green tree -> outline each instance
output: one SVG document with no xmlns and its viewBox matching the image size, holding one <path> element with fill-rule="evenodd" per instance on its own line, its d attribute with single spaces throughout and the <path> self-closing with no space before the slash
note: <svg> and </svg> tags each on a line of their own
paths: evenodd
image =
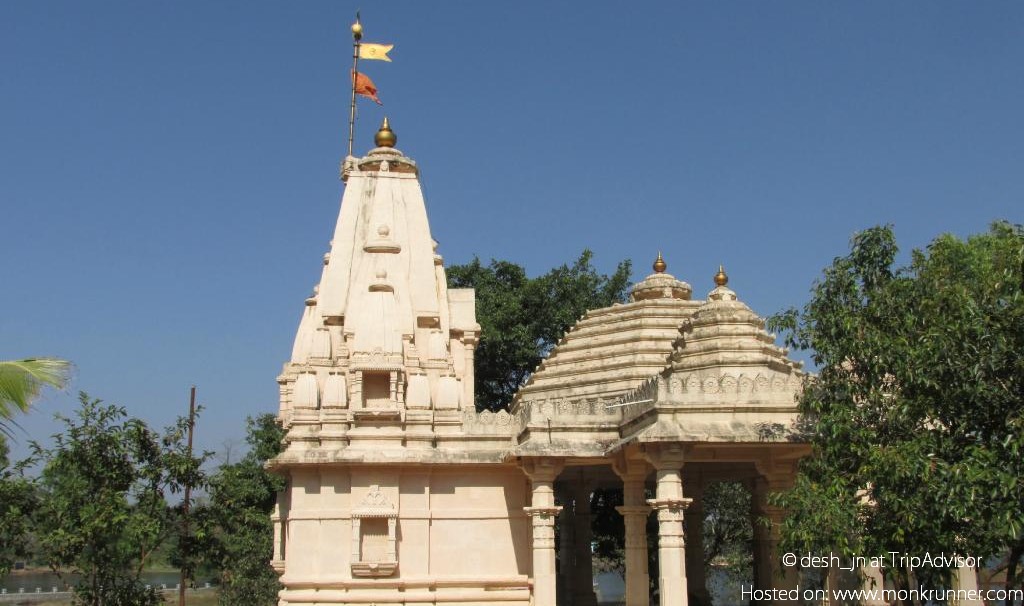
<svg viewBox="0 0 1024 606">
<path fill-rule="evenodd" d="M 751 584 L 753 575 L 753 559 L 752 550 L 753 530 L 750 517 L 751 505 L 751 494 L 742 483 L 722 481 L 709 484 L 705 489 L 703 497 L 703 505 L 705 514 L 703 522 L 703 542 L 705 569 L 710 571 L 712 563 L 721 564 L 720 570 L 724 571 L 729 577 L 731 582 L 738 586 Z"/>
<path fill-rule="evenodd" d="M 48 386 L 61 389 L 67 384 L 70 367 L 70 362 L 54 358 L 34 358 L 20 360 L 0 361 L 0 440 L 4 439 L 3 434 L 9 433 L 6 422 L 13 418 L 16 412 L 27 412 L 33 400 L 37 398 L 44 387 Z"/>
<path fill-rule="evenodd" d="M 820 374 L 803 392 L 799 408 L 812 424 L 813 455 L 802 463 L 795 487 L 778 501 L 793 512 L 784 526 L 785 549 L 872 555 L 893 551 L 915 555 L 957 552 L 985 558 L 1002 553 L 1008 568 L 1007 587 L 1022 586 L 1019 564 L 1024 544 L 1024 242 L 1022 227 L 996 222 L 989 232 L 963 240 L 947 235 L 935 239 L 925 250 L 913 250 L 909 266 L 896 267 L 897 244 L 891 228 L 873 228 L 855 235 L 849 255 L 836 259 L 813 288 L 810 302 L 799 312 L 792 310 L 773 319 L 773 328 L 786 330 L 788 345 L 811 352 Z M 916 581 L 931 586 L 948 583 L 948 570 L 894 568 L 886 571 L 900 588 Z"/>
<path fill-rule="evenodd" d="M 30 514 L 38 505 L 35 487 L 32 481 L 24 475 L 25 464 L 9 465 L 7 438 L 10 433 L 8 424 L 17 412 L 27 412 L 33 400 L 37 398 L 44 387 L 62 388 L 67 384 L 70 362 L 53 358 L 36 358 L 31 359 L 0 361 L 0 576 L 8 573 L 14 561 L 28 556 L 27 547 L 31 529 Z"/>
<path fill-rule="evenodd" d="M 592 264 L 592 253 L 585 249 L 575 262 L 558 267 L 539 277 L 529 278 L 522 266 L 506 261 L 493 260 L 486 266 L 476 259 L 466 265 L 456 265 L 447 269 L 448 285 L 453 288 L 475 288 L 477 319 L 483 329 L 475 356 L 475 388 L 477 409 L 494 411 L 507 408 L 516 392 L 526 381 L 535 368 L 563 334 L 588 310 L 607 306 L 626 299 L 631 269 L 630 261 L 622 261 L 611 276 L 599 274 Z"/>
<path fill-rule="evenodd" d="M 25 475 L 25 464 L 10 465 L 8 458 L 8 447 L 0 435 L 0 576 L 7 575 L 16 560 L 25 559 L 29 554 L 28 546 L 31 533 L 31 515 L 38 505 L 37 493 L 32 480 Z"/>
<path fill-rule="evenodd" d="M 69 572 L 80 577 L 74 589 L 74 603 L 93 606 L 145 606 L 160 603 L 156 590 L 146 587 L 140 575 L 157 550 L 178 535 L 178 517 L 175 509 L 168 505 L 167 499 L 187 483 L 200 484 L 202 457 L 189 456 L 184 439 L 188 421 L 184 418 L 161 434 L 150 429 L 143 421 L 128 417 L 125 408 L 107 404 L 80 394 L 80 407 L 74 418 L 57 417 L 65 424 L 64 432 L 53 436 L 54 444 L 48 449 L 34 442 L 33 449 L 43 468 L 39 483 L 40 490 L 33 522 L 42 556 L 59 576 Z"/>
<path fill-rule="evenodd" d="M 277 603 L 277 595 L 281 588 L 276 574 L 269 565 L 273 554 L 273 527 L 270 517 L 275 504 L 277 492 L 284 488 L 283 479 L 266 471 L 264 464 L 281 451 L 284 432 L 272 414 L 266 414 L 247 420 L 249 452 L 238 463 L 225 463 L 209 478 L 209 504 L 196 509 L 197 538 L 211 568 L 220 572 L 219 603 L 225 606 L 271 606 Z"/>
</svg>

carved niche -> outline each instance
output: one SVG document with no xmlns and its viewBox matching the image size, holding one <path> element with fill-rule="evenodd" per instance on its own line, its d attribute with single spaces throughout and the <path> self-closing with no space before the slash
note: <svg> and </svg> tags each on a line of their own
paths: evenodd
<svg viewBox="0 0 1024 606">
<path fill-rule="evenodd" d="M 352 535 L 351 572 L 354 577 L 390 577 L 397 571 L 397 508 L 391 503 L 378 485 L 371 485 L 369 492 L 352 512 Z"/>
</svg>

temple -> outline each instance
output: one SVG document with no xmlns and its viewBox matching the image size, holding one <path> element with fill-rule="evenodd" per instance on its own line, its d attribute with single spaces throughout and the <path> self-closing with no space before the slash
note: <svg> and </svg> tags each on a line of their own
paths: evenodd
<svg viewBox="0 0 1024 606">
<path fill-rule="evenodd" d="M 712 481 L 742 481 L 752 493 L 751 518 L 771 521 L 753 525 L 755 587 L 795 587 L 796 573 L 783 567 L 776 551 L 783 512 L 769 504 L 768 493 L 787 488 L 809 446 L 798 439 L 796 401 L 805 375 L 764 329 L 764 321 L 742 302 L 720 267 L 705 298 L 694 298 L 691 285 L 670 275 L 660 252 L 651 273 L 632 287 L 629 302 L 589 311 L 566 334 L 520 390 L 507 412 L 477 412 L 474 405 L 473 353 L 480 337 L 472 290 L 447 288 L 443 262 L 431 234 L 417 164 L 396 148 L 397 138 L 385 119 L 367 156 L 343 161 L 345 189 L 330 251 L 324 256 L 321 280 L 305 303 L 291 357 L 280 376 L 280 419 L 287 431 L 286 448 L 269 466 L 288 480 L 275 511 L 274 566 L 281 575 L 280 604 L 591 606 L 596 603 L 592 574 L 590 496 L 598 488 L 622 489 L 625 532 L 625 604 L 635 606 L 651 604 L 650 577 L 656 574 L 660 606 L 708 603 L 701 543 L 702 493 Z M 650 515 L 658 521 L 657 543 L 648 544 L 645 528 Z M 648 570 L 648 550 L 658 550 L 658 570 Z"/>
</svg>

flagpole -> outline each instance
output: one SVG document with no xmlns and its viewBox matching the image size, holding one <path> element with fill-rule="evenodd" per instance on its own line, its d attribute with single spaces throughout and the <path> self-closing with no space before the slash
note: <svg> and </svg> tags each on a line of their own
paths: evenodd
<svg viewBox="0 0 1024 606">
<path fill-rule="evenodd" d="M 351 28 L 353 36 L 353 63 L 351 77 L 351 97 L 347 156 L 351 157 L 353 153 L 354 127 L 356 112 L 356 88 L 360 41 L 362 36 L 362 28 L 357 11 L 356 21 Z"/>
</svg>

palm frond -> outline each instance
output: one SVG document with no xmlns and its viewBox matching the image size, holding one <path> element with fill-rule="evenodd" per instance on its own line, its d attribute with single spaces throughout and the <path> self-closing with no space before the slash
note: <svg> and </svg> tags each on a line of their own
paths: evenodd
<svg viewBox="0 0 1024 606">
<path fill-rule="evenodd" d="M 10 419 L 16 411 L 27 411 L 33 400 L 37 398 L 43 388 L 49 386 L 61 390 L 67 383 L 70 375 L 71 365 L 68 361 L 55 358 L 33 358 L 20 360 L 0 361 L 0 419 Z"/>
</svg>

